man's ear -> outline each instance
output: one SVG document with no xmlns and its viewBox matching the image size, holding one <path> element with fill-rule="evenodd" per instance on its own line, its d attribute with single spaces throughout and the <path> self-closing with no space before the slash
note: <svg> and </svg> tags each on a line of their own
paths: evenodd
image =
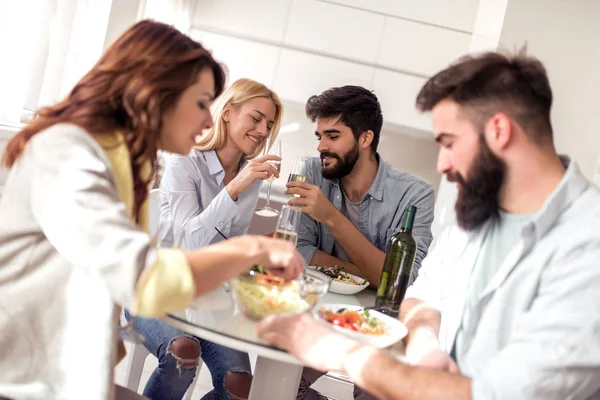
<svg viewBox="0 0 600 400">
<path fill-rule="evenodd" d="M 372 130 L 368 130 L 364 132 L 363 132 L 359 138 L 359 143 L 360 147 L 365 148 L 369 148 L 374 138 L 374 133 Z"/>
<path fill-rule="evenodd" d="M 484 128 L 484 134 L 488 145 L 492 151 L 497 152 L 504 150 L 512 138 L 513 132 L 513 126 L 509 117 L 503 113 L 496 113 L 488 120 Z"/>
</svg>

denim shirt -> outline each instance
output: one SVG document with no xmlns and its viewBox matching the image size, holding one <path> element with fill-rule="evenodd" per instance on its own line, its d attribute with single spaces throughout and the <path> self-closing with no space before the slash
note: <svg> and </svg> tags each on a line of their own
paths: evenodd
<svg viewBox="0 0 600 400">
<path fill-rule="evenodd" d="M 468 324 L 464 328 L 464 345 L 459 358 L 461 373 L 472 379 L 472 399 L 509 399 L 550 400 L 579 399 L 600 398 L 600 191 L 583 176 L 574 161 L 562 158 L 567 169 L 561 182 L 534 217 L 523 227 L 516 244 L 508 253 L 499 255 L 505 259 L 473 306 Z M 408 290 L 405 298 L 420 299 L 441 312 L 441 323 L 439 337 L 442 348 L 450 353 L 461 322 L 469 282 L 480 248 L 491 225 L 491 221 L 476 231 L 466 232 L 452 225 L 436 239 L 436 243 L 424 262 L 418 278 Z"/>
<path fill-rule="evenodd" d="M 389 238 L 400 230 L 402 214 L 408 205 L 417 206 L 417 211 L 412 234 L 418 246 L 412 277 L 414 279 L 432 241 L 431 226 L 434 215 L 434 191 L 431 185 L 416 176 L 395 170 L 377 154 L 379 164 L 377 174 L 371 187 L 360 203 L 360 225 L 356 227 L 370 242 L 380 250 L 385 252 Z M 299 234 L 298 249 L 309 265 L 317 249 L 331 255 L 336 238 L 325 225 L 316 221 L 307 214 L 303 214 Z M 340 211 L 342 204 L 342 194 L 339 181 L 322 178 L 320 158 L 314 157 L 307 160 L 306 171 L 307 177 L 306 182 L 319 186 L 332 204 Z"/>
</svg>

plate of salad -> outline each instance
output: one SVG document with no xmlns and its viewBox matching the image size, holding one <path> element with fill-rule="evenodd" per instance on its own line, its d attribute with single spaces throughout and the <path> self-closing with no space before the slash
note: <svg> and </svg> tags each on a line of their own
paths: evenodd
<svg viewBox="0 0 600 400">
<path fill-rule="evenodd" d="M 332 268 L 323 266 L 312 266 L 308 267 L 327 276 L 331 279 L 331 283 L 329 289 L 330 292 L 338 294 L 351 295 L 358 293 L 369 286 L 369 282 L 365 279 L 359 277 L 344 271 L 344 267 L 340 265 L 337 265 Z"/>
<path fill-rule="evenodd" d="M 367 310 L 361 306 L 356 306 L 340 304 L 328 304 L 316 307 L 312 313 L 317 319 L 327 323 L 335 330 L 358 341 L 380 348 L 386 348 L 396 343 L 401 340 L 407 335 L 408 331 L 405 325 L 396 318 L 391 317 L 374 310 Z"/>
</svg>

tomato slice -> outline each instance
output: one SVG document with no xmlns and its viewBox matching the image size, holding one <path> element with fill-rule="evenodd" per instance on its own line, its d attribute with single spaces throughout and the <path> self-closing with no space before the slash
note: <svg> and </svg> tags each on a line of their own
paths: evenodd
<svg viewBox="0 0 600 400">
<path fill-rule="evenodd" d="M 342 315 L 338 315 L 334 317 L 331 322 L 335 325 L 341 326 L 343 327 L 346 323 L 346 319 Z"/>
<path fill-rule="evenodd" d="M 361 315 L 358 313 L 354 311 L 345 311 L 343 315 L 348 322 L 353 324 L 356 323 L 360 322 L 362 319 Z"/>
<path fill-rule="evenodd" d="M 324 310 L 322 311 L 321 312 L 321 316 L 326 319 L 326 320 L 331 322 L 336 316 L 337 314 L 329 310 Z"/>
</svg>

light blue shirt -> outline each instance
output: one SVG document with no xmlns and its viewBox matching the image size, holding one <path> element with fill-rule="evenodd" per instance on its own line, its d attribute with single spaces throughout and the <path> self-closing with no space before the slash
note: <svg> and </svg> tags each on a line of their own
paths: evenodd
<svg viewBox="0 0 600 400">
<path fill-rule="evenodd" d="M 379 165 L 375 179 L 370 189 L 360 202 L 358 230 L 378 249 L 385 252 L 389 238 L 400 230 L 402 214 L 408 205 L 418 207 L 413 228 L 413 236 L 418 246 L 411 281 L 416 277 L 421 261 L 425 257 L 432 239 L 431 229 L 434 213 L 434 192 L 432 186 L 423 180 L 411 174 L 395 170 L 377 154 Z M 335 238 L 326 226 L 303 213 L 299 234 L 298 250 L 309 264 L 317 249 L 331 255 L 334 248 Z M 342 205 L 342 192 L 338 180 L 330 180 L 323 178 L 321 171 L 321 161 L 319 157 L 307 159 L 306 169 L 307 177 L 306 182 L 320 186 L 328 200 L 340 211 Z"/>
<path fill-rule="evenodd" d="M 562 158 L 567 169 L 560 183 L 541 208 L 521 229 L 514 246 L 508 254 L 502 254 L 503 262 L 477 298 L 471 310 L 468 325 L 463 327 L 463 345 L 458 356 L 460 372 L 472 379 L 471 391 L 473 400 L 492 399 L 564 400 L 577 399 L 600 398 L 600 191 L 581 174 L 575 162 Z M 441 312 L 440 341 L 443 349 L 450 352 L 460 326 L 469 291 L 468 287 L 478 255 L 492 223 L 487 223 L 475 232 L 466 232 L 454 225 L 441 234 L 429 255 L 425 259 L 417 280 L 407 291 L 406 297 L 420 299 Z"/>
<path fill-rule="evenodd" d="M 215 152 L 193 150 L 188 156 L 172 155 L 166 167 L 161 183 L 160 200 L 159 245 L 163 247 L 179 247 L 187 249 L 195 249 L 224 240 L 216 231 L 215 227 L 228 237 L 242 235 L 246 233 L 252 219 L 262 181 L 258 181 L 239 195 L 237 201 L 233 200 L 225 188 L 224 181 L 225 172 Z M 248 162 L 244 162 L 240 169 L 246 166 Z"/>
</svg>

